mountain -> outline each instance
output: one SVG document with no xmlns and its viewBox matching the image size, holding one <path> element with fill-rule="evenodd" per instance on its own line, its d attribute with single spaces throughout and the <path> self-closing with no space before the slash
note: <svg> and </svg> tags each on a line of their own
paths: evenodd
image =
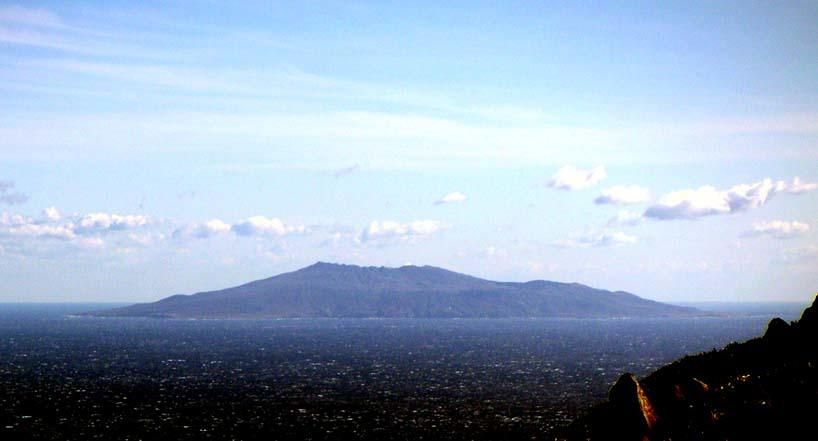
<svg viewBox="0 0 818 441">
<path fill-rule="evenodd" d="M 629 441 L 696 440 L 814 439 L 818 431 L 814 418 L 818 409 L 818 295 L 813 304 L 804 311 L 799 321 L 788 323 L 779 318 L 771 320 L 764 336 L 742 343 L 734 343 L 721 350 L 687 357 L 660 369 L 640 381 L 630 374 L 623 374 L 609 392 L 609 400 L 597 406 L 569 427 L 559 439 L 600 441 L 609 440 Z"/>
<path fill-rule="evenodd" d="M 698 314 L 698 310 L 650 301 L 622 291 L 610 292 L 575 283 L 561 283 L 541 280 L 519 283 L 490 281 L 430 266 L 405 266 L 398 268 L 364 267 L 319 262 L 306 268 L 231 288 L 188 295 L 176 295 L 155 302 L 90 313 L 95 316 L 140 316 L 178 318 L 273 318 L 296 317 L 415 317 L 419 318 L 446 317 L 576 317 L 673 316 Z"/>
</svg>

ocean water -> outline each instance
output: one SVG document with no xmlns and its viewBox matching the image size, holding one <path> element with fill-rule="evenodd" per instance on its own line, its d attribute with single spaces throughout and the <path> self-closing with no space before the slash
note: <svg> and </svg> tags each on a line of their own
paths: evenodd
<svg viewBox="0 0 818 441">
<path fill-rule="evenodd" d="M 554 428 L 569 422 L 591 404 L 603 399 L 611 383 L 624 371 L 642 376 L 682 356 L 720 348 L 731 342 L 760 336 L 773 316 L 795 319 L 799 310 L 774 307 L 699 318 L 626 319 L 428 319 L 182 320 L 77 317 L 73 314 L 115 305 L 85 304 L 0 304 L 0 435 L 25 433 L 33 439 L 82 439 L 115 432 L 119 438 L 180 439 L 271 437 L 275 439 L 524 439 L 548 436 Z"/>
</svg>

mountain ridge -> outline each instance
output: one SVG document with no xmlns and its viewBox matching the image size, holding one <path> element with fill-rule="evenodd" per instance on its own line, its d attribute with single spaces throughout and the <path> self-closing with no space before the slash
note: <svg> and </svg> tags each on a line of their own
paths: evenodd
<svg viewBox="0 0 818 441">
<path fill-rule="evenodd" d="M 365 317 L 448 318 L 671 316 L 700 314 L 696 309 L 666 304 L 642 298 L 628 292 L 597 289 L 582 284 L 537 280 L 522 282 L 503 282 L 493 281 L 437 267 L 408 265 L 395 268 L 319 262 L 301 269 L 219 290 L 174 295 L 154 302 L 89 313 L 94 316 L 140 316 L 178 318 L 252 318 Z"/>
</svg>

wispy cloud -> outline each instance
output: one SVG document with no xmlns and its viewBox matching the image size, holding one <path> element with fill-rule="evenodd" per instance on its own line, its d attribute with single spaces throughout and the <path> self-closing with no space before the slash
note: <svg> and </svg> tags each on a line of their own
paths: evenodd
<svg viewBox="0 0 818 441">
<path fill-rule="evenodd" d="M 11 205 L 21 204 L 28 201 L 28 196 L 22 193 L 13 190 L 15 185 L 13 181 L 8 181 L 0 180 L 0 203 Z"/>
<path fill-rule="evenodd" d="M 456 191 L 448 193 L 435 201 L 435 205 L 449 204 L 456 203 L 462 203 L 467 199 L 466 195 L 461 192 Z"/>
<path fill-rule="evenodd" d="M 795 264 L 808 263 L 812 264 L 813 261 L 818 260 L 818 246 L 812 245 L 785 249 L 781 256 L 776 260 L 778 263 L 789 264 Z"/>
<path fill-rule="evenodd" d="M 146 226 L 150 223 L 150 218 L 143 215 L 123 215 L 103 213 L 91 213 L 80 217 L 70 224 L 74 232 L 82 235 L 103 233 L 113 231 L 124 231 Z"/>
<path fill-rule="evenodd" d="M 420 90 L 407 90 L 405 86 L 352 80 L 306 72 L 288 63 L 259 67 L 227 67 L 204 61 L 201 56 L 179 61 L 179 50 L 205 51 L 218 50 L 194 38 L 180 42 L 180 33 L 164 33 L 159 37 L 143 38 L 142 16 L 115 19 L 112 32 L 95 19 L 95 28 L 77 24 L 45 9 L 6 7 L 0 17 L 0 40 L 9 44 L 47 48 L 65 52 L 62 56 L 36 55 L 15 58 L 12 66 L 5 70 L 0 65 L 0 88 L 41 95 L 55 93 L 102 98 L 162 102 L 161 108 L 213 109 L 208 111 L 143 113 L 126 111 L 43 118 L 18 118 L 0 128 L 0 149 L 8 148 L 14 159 L 71 158 L 79 151 L 109 158 L 142 157 L 171 149 L 177 151 L 222 149 L 226 142 L 237 147 L 236 152 L 263 154 L 272 144 L 281 154 L 280 167 L 303 168 L 348 167 L 349 156 L 372 157 L 367 166 L 413 168 L 418 165 L 523 164 L 535 159 L 539 163 L 565 160 L 566 147 L 575 147 L 574 151 L 612 144 L 615 131 L 604 128 L 556 124 L 543 116 L 542 110 L 492 104 L 492 108 L 457 103 L 452 97 Z M 228 38 L 245 38 L 251 47 L 259 38 L 251 32 L 233 29 Z M 333 111 L 334 105 L 322 106 L 322 111 L 309 104 L 317 100 L 326 103 L 343 103 L 343 111 Z M 81 136 L 92 129 L 96 137 Z M 155 49 L 173 46 L 173 51 Z"/>
<path fill-rule="evenodd" d="M 189 238 L 204 239 L 228 232 L 231 230 L 231 225 L 219 219 L 212 219 L 203 223 L 196 223 L 188 224 L 174 230 L 172 236 L 176 239 L 185 239 Z"/>
<path fill-rule="evenodd" d="M 810 230 L 810 226 L 805 223 L 797 221 L 790 221 L 775 220 L 771 221 L 758 222 L 754 223 L 752 229 L 742 234 L 745 236 L 760 236 L 765 235 L 780 239 L 786 239 L 805 234 Z"/>
<path fill-rule="evenodd" d="M 338 169 L 333 173 L 335 178 L 340 178 L 356 173 L 360 170 L 360 165 L 356 163 L 356 164 Z"/>
<path fill-rule="evenodd" d="M 42 8 L 30 8 L 18 6 L 0 7 L 0 41 L 9 45 L 30 47 L 53 50 L 74 56 L 103 56 L 121 58 L 127 58 L 143 56 L 147 53 L 159 53 L 136 41 L 127 41 L 122 37 L 128 34 L 127 26 L 121 26 L 117 29 L 114 24 L 107 30 L 72 23 L 50 10 Z"/>
<path fill-rule="evenodd" d="M 646 188 L 635 185 L 629 185 L 627 186 L 615 186 L 604 189 L 601 193 L 594 201 L 597 204 L 604 204 L 623 205 L 644 203 L 650 200 L 650 191 Z"/>
<path fill-rule="evenodd" d="M 385 244 L 395 242 L 413 241 L 421 237 L 428 236 L 440 232 L 448 227 L 441 222 L 434 220 L 420 220 L 404 223 L 388 220 L 374 220 L 360 233 L 359 240 L 362 243 L 368 243 Z"/>
<path fill-rule="evenodd" d="M 563 190 L 577 190 L 586 188 L 595 185 L 607 177 L 606 169 L 602 166 L 598 166 L 591 169 L 581 169 L 577 168 L 572 165 L 566 165 L 559 169 L 552 177 L 548 185 L 553 188 Z"/>
<path fill-rule="evenodd" d="M 125 109 L 67 117 L 18 118 L 0 128 L 0 147 L 20 159 L 75 157 L 79 152 L 115 158 L 156 154 L 157 150 L 189 151 L 234 145 L 238 153 L 251 152 L 262 156 L 273 146 L 282 152 L 281 165 L 298 168 L 305 162 L 318 169 L 348 166 L 350 151 L 373 160 L 366 167 L 416 168 L 494 165 L 510 166 L 576 163 L 592 157 L 601 162 L 666 161 L 688 160 L 690 151 L 667 147 L 658 154 L 647 148 L 638 155 L 620 155 L 635 140 L 654 142 L 691 135 L 706 137 L 751 133 L 818 133 L 818 119 L 814 113 L 773 115 L 765 118 L 732 118 L 664 124 L 584 123 L 556 118 L 539 106 L 517 106 L 506 103 L 480 103 L 467 95 L 429 90 L 404 84 L 357 80 L 325 72 L 310 72 L 284 61 L 226 66 L 212 61 L 239 47 L 247 51 L 276 49 L 297 53 L 316 48 L 296 37 L 234 27 L 226 29 L 175 22 L 171 17 L 136 11 L 117 13 L 110 11 L 64 16 L 50 9 L 9 6 L 0 8 L 0 39 L 11 47 L 24 46 L 52 49 L 14 57 L 4 71 L 0 65 L 0 87 L 41 96 L 55 93 L 133 101 L 160 109 L 205 108 L 211 111 L 146 114 Z M 554 182 L 555 188 L 576 189 L 592 185 L 600 180 L 575 178 Z M 228 49 L 213 42 L 215 31 L 231 42 Z M 801 148 L 795 154 L 815 153 Z M 81 136 L 92 130 L 98 137 Z M 730 154 L 746 155 L 744 149 Z"/>
<path fill-rule="evenodd" d="M 793 194 L 800 194 L 817 190 L 818 188 L 818 183 L 814 182 L 802 182 L 800 177 L 796 176 L 793 179 L 791 184 L 785 186 L 783 191 Z"/>
<path fill-rule="evenodd" d="M 304 234 L 309 231 L 307 227 L 303 225 L 295 225 L 286 223 L 277 217 L 270 218 L 263 216 L 253 216 L 235 223 L 231 226 L 231 230 L 240 236 L 283 236 L 291 234 Z"/>
<path fill-rule="evenodd" d="M 52 206 L 52 207 L 45 208 L 42 212 L 42 217 L 48 221 L 53 222 L 59 221 L 63 216 L 57 208 Z"/>
<path fill-rule="evenodd" d="M 77 234 L 74 230 L 71 225 L 58 225 L 40 224 L 28 222 L 21 224 L 8 226 L 0 230 L 0 234 L 13 237 L 46 238 L 51 239 L 70 240 L 76 238 Z"/>
<path fill-rule="evenodd" d="M 325 170 L 329 166 L 346 167 L 350 156 L 366 157 L 368 168 L 453 168 L 480 165 L 542 164 L 582 154 L 582 150 L 598 144 L 602 134 L 577 128 L 546 127 L 530 128 L 512 128 L 477 126 L 450 119 L 411 114 L 366 112 L 299 113 L 295 112 L 252 113 L 244 114 L 183 112 L 159 112 L 151 114 L 119 114 L 63 116 L 44 120 L 23 118 L 0 128 L 0 149 L 8 147 L 13 159 L 72 158 L 77 150 L 103 158 L 143 158 L 176 152 L 222 152 L 225 144 L 234 146 L 231 153 L 256 160 L 250 165 L 258 166 L 257 158 L 269 157 L 270 145 L 275 145 L 277 167 Z M 84 135 L 90 132 L 96 133 L 93 140 Z M 554 148 L 542 148 L 544 142 L 552 144 Z M 18 149 L 25 144 L 29 149 Z"/>
<path fill-rule="evenodd" d="M 608 227 L 629 226 L 635 226 L 643 223 L 645 219 L 642 213 L 625 210 L 622 210 L 617 213 L 617 215 L 608 220 L 607 225 Z"/>
<path fill-rule="evenodd" d="M 23 25 L 41 28 L 65 29 L 66 25 L 57 15 L 47 9 L 39 8 L 29 8 L 16 5 L 10 5 L 8 6 L 0 7 L 0 23 L 10 25 Z"/>
<path fill-rule="evenodd" d="M 491 245 L 486 247 L 483 251 L 482 256 L 489 258 L 499 258 L 503 259 L 508 258 L 509 254 L 507 250 L 502 248 L 499 248 L 493 245 Z"/>
<path fill-rule="evenodd" d="M 570 238 L 552 242 L 552 245 L 561 248 L 580 248 L 603 247 L 623 245 L 637 243 L 637 237 L 621 232 L 613 231 L 603 231 L 601 232 L 588 232 L 576 235 Z"/>
</svg>

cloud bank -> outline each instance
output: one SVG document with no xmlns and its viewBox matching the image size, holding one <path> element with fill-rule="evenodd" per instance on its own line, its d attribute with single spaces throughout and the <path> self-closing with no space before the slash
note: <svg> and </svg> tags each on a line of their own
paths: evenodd
<svg viewBox="0 0 818 441">
<path fill-rule="evenodd" d="M 88 249 L 102 248 L 105 244 L 104 237 L 109 234 L 130 231 L 136 231 L 149 225 L 153 222 L 148 216 L 140 215 L 124 215 L 98 212 L 89 214 L 64 216 L 54 206 L 44 209 L 40 218 L 34 218 L 18 214 L 4 213 L 0 214 L 0 239 L 7 245 L 13 244 L 16 249 L 37 249 L 39 240 L 65 242 L 77 248 Z"/>
</svg>

